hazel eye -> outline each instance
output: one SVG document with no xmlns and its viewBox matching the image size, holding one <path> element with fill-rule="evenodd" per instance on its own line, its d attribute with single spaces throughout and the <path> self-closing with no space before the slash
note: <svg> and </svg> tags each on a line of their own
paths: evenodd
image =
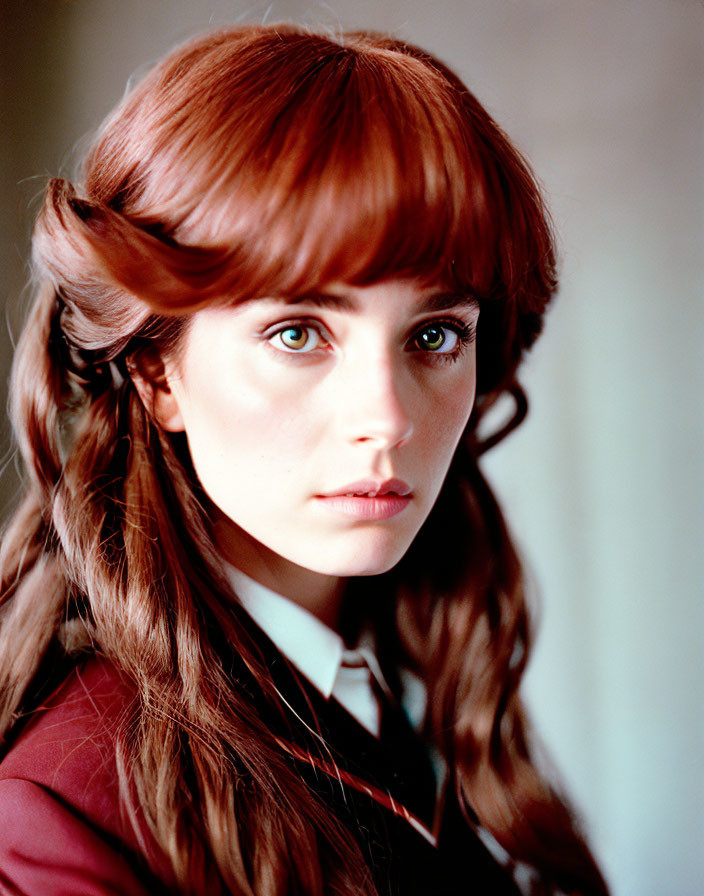
<svg viewBox="0 0 704 896">
<path fill-rule="evenodd" d="M 458 333 L 449 327 L 437 325 L 433 325 L 425 328 L 416 335 L 414 340 L 417 347 L 421 350 L 439 354 L 450 353 L 456 348 L 459 338 Z"/>
<path fill-rule="evenodd" d="M 284 351 L 296 353 L 306 353 L 316 348 L 320 341 L 320 335 L 317 330 L 309 326 L 299 325 L 290 325 L 272 335 L 272 340 L 276 347 Z"/>
</svg>

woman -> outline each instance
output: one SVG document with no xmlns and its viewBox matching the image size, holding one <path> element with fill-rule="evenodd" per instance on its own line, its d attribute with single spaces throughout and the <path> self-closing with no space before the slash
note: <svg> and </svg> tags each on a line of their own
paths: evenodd
<svg viewBox="0 0 704 896">
<path fill-rule="evenodd" d="M 10 410 L 27 471 L 26 494 L 5 532 L 2 548 L 2 722 L 5 755 L 0 771 L 0 891 L 11 893 L 519 893 L 606 894 L 606 886 L 564 802 L 536 768 L 518 690 L 530 643 L 520 564 L 477 458 L 521 421 L 527 407 L 515 371 L 537 335 L 556 282 L 550 225 L 537 187 L 524 161 L 459 79 L 429 54 L 389 37 L 353 33 L 331 39 L 286 26 L 232 28 L 198 38 L 169 54 L 108 118 L 85 162 L 81 186 L 52 180 L 34 231 L 37 294 L 16 352 Z M 500 433 L 485 435 L 487 410 L 508 393 L 516 413 Z"/>
</svg>

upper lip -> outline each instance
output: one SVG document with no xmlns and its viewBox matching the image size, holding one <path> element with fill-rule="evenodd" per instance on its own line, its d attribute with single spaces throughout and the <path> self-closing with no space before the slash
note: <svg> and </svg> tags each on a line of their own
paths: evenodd
<svg viewBox="0 0 704 896">
<path fill-rule="evenodd" d="M 362 495 L 373 493 L 377 495 L 383 495 L 393 493 L 403 496 L 408 496 L 411 492 L 411 487 L 402 480 L 394 478 L 383 481 L 369 478 L 357 481 L 330 492 L 323 495 L 323 497 L 328 497 L 353 494 Z"/>
</svg>

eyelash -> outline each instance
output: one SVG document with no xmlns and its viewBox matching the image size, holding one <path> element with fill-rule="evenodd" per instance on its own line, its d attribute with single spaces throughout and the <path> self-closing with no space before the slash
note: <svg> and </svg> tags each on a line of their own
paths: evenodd
<svg viewBox="0 0 704 896">
<path fill-rule="evenodd" d="M 411 341 L 416 340 L 423 331 L 433 327 L 441 327 L 451 330 L 457 337 L 457 344 L 450 352 L 436 352 L 428 351 L 418 348 L 417 350 L 432 359 L 432 363 L 454 363 L 475 340 L 476 336 L 476 323 L 468 324 L 456 319 L 442 319 L 425 322 L 413 335 Z"/>
<path fill-rule="evenodd" d="M 412 344 L 424 331 L 434 327 L 441 327 L 452 331 L 457 337 L 457 344 L 450 352 L 435 352 L 419 348 L 415 350 L 428 357 L 426 358 L 435 364 L 454 363 L 475 340 L 476 336 L 476 323 L 468 324 L 456 319 L 441 319 L 424 322 L 409 339 Z M 304 319 L 287 321 L 277 326 L 276 330 L 263 334 L 266 341 L 270 343 L 273 338 L 289 329 L 298 328 L 315 330 L 323 342 L 328 341 L 324 335 L 320 323 Z M 304 356 L 313 352 L 300 352 L 276 348 L 276 351 L 283 355 Z"/>
</svg>

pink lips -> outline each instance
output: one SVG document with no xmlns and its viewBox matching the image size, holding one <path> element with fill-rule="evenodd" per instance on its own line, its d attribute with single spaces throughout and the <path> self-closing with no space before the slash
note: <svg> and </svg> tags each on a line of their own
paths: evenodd
<svg viewBox="0 0 704 896">
<path fill-rule="evenodd" d="M 382 482 L 372 479 L 364 479 L 345 486 L 321 497 L 330 497 L 344 495 L 386 495 L 392 493 L 397 495 L 406 496 L 411 493 L 411 489 L 409 485 L 403 481 L 398 479 L 393 478 Z"/>
<path fill-rule="evenodd" d="M 352 483 L 326 495 L 319 495 L 317 499 L 329 509 L 360 520 L 380 520 L 393 517 L 407 507 L 412 498 L 410 486 L 398 479 L 392 479 L 382 482 L 376 480 L 366 479 Z"/>
</svg>

